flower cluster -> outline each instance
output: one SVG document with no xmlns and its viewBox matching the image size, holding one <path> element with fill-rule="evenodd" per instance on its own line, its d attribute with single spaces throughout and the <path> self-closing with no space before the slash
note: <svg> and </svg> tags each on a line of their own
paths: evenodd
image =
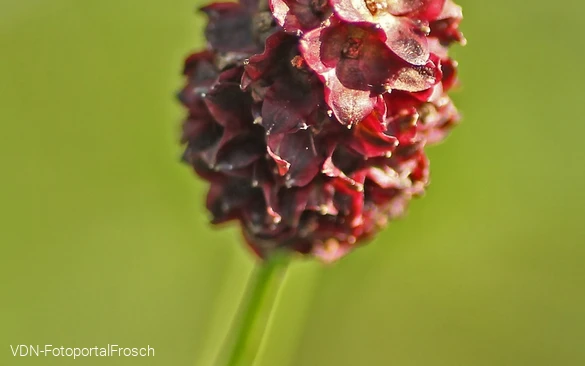
<svg viewBox="0 0 585 366">
<path fill-rule="evenodd" d="M 186 145 L 184 160 L 204 179 L 211 182 L 206 204 L 216 224 L 237 220 L 249 245 L 262 258 L 279 248 L 286 248 L 332 262 L 379 231 L 389 220 L 401 215 L 410 199 L 423 193 L 428 182 L 429 168 L 424 146 L 442 140 L 460 117 L 446 93 L 456 84 L 456 63 L 446 54 L 450 43 L 466 41 L 458 29 L 462 9 L 450 0 L 271 0 L 266 4 L 253 0 L 243 0 L 239 3 L 216 3 L 202 8 L 210 20 L 206 28 L 207 49 L 187 57 L 184 70 L 186 85 L 178 96 L 189 113 L 183 124 L 182 140 Z"/>
</svg>

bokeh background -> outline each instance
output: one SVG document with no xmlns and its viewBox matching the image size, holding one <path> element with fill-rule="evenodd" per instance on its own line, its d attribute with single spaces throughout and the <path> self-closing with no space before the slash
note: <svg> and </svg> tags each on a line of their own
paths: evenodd
<svg viewBox="0 0 585 366">
<path fill-rule="evenodd" d="M 203 18 L 193 12 L 201 0 L 148 1 L 126 0 L 0 0 L 0 365 L 211 365 L 227 332 L 255 261 L 233 228 L 219 231 L 209 228 L 202 201 L 206 189 L 179 160 L 181 148 L 176 144 L 182 111 L 172 97 L 181 84 L 180 68 L 184 55 L 205 45 L 202 36 Z M 329 267 L 312 261 L 297 261 L 288 274 L 258 366 L 344 366 L 367 365 L 429 366 L 580 366 L 585 364 L 585 132 L 584 3 L 575 0 L 562 2 L 506 0 L 480 1 L 460 0 L 466 17 L 462 27 L 470 43 L 453 51 L 460 63 L 462 88 L 454 97 L 465 118 L 446 143 L 431 149 L 432 183 L 425 198 L 413 202 L 407 218 L 394 223 L 371 244 Z M 84 347 L 109 343 L 135 347 L 150 345 L 156 349 L 155 358 L 14 358 L 10 351 L 10 344 L 47 344 Z"/>
</svg>

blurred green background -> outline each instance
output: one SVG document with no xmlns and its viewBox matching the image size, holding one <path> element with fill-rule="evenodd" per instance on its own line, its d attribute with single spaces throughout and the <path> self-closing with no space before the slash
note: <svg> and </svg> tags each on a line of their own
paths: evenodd
<svg viewBox="0 0 585 366">
<path fill-rule="evenodd" d="M 155 1 L 117 0 L 0 0 L 0 365 L 212 365 L 235 311 L 254 262 L 233 228 L 215 232 L 208 225 L 202 202 L 206 188 L 179 160 L 181 148 L 176 144 L 182 111 L 172 97 L 181 84 L 180 69 L 184 55 L 203 46 L 204 19 L 193 12 L 198 0 Z M 585 365 L 585 147 L 584 88 L 585 2 L 561 1 L 558 8 L 549 1 L 460 1 L 466 17 L 462 27 L 470 43 L 454 50 L 461 67 L 462 88 L 454 97 L 465 118 L 445 144 L 430 149 L 433 182 L 425 198 L 412 203 L 407 219 L 393 223 L 376 241 L 329 267 L 310 261 L 297 262 L 288 274 L 268 338 L 257 366 L 343 366 L 366 365 L 430 366 Z M 78 346 L 116 344 L 134 347 L 149 345 L 156 349 L 155 358 L 14 358 L 8 346 L 21 343 Z"/>
</svg>

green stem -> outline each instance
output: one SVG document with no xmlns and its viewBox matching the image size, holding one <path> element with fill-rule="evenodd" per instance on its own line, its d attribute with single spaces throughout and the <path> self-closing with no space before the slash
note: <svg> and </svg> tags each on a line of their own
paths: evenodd
<svg viewBox="0 0 585 366">
<path fill-rule="evenodd" d="M 234 324 L 230 335 L 234 342 L 230 352 L 227 366 L 251 366 L 257 357 L 280 286 L 289 262 L 290 253 L 278 252 L 268 258 L 256 268 L 249 281 L 247 299 L 243 300 L 240 306 L 240 321 Z"/>
</svg>

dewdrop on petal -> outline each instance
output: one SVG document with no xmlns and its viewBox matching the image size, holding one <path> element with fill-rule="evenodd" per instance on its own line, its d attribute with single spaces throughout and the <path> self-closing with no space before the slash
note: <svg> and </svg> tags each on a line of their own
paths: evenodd
<svg viewBox="0 0 585 366">
<path fill-rule="evenodd" d="M 215 224 L 233 221 L 238 223 L 249 246 L 262 258 L 283 247 L 327 261 L 336 260 L 371 238 L 391 220 L 403 214 L 410 199 L 423 193 L 429 178 L 429 166 L 424 147 L 442 140 L 459 120 L 459 116 L 447 93 L 457 83 L 456 64 L 448 55 L 448 48 L 453 42 L 466 43 L 458 27 L 462 17 L 461 8 L 449 0 L 392 1 L 372 0 L 270 0 L 268 4 L 245 0 L 238 3 L 214 3 L 201 9 L 210 19 L 206 28 L 207 48 L 188 57 L 184 69 L 186 84 L 178 96 L 187 111 L 183 126 L 182 141 L 186 146 L 183 158 L 209 186 L 206 203 Z"/>
</svg>

